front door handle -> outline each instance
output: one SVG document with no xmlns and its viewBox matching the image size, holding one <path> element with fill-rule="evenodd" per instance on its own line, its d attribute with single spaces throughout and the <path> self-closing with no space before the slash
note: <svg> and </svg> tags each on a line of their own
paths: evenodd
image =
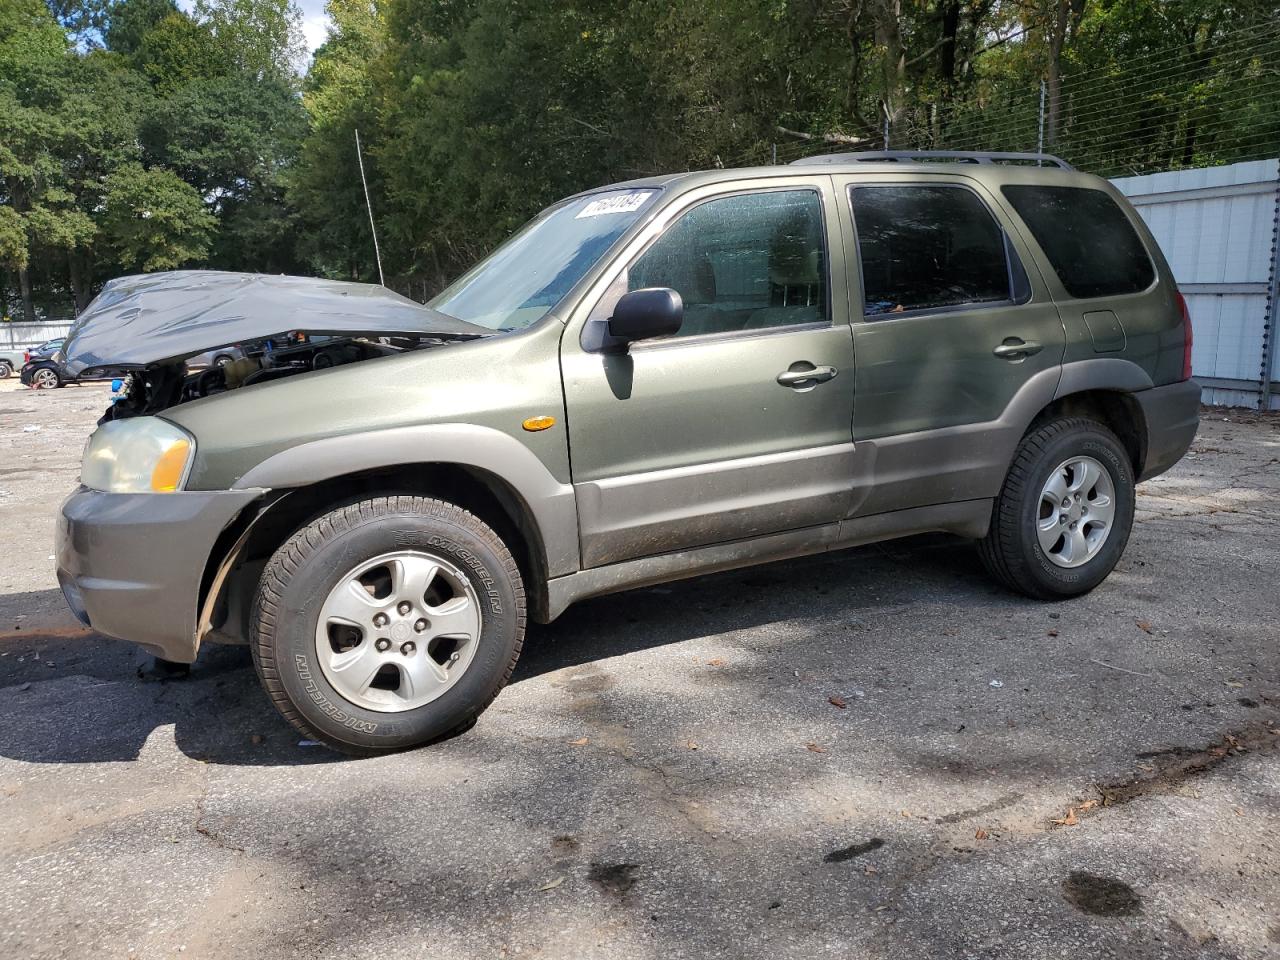
<svg viewBox="0 0 1280 960">
<path fill-rule="evenodd" d="M 1036 354 L 1042 350 L 1042 344 L 1035 341 L 1026 341 L 1016 337 L 1009 337 L 992 351 L 995 356 L 1006 359 L 1016 360 Z"/>
<path fill-rule="evenodd" d="M 838 372 L 837 368 L 830 366 L 814 366 L 806 362 L 800 362 L 794 364 L 787 370 L 779 374 L 776 379 L 779 384 L 788 387 L 799 389 L 807 389 L 834 378 Z"/>
</svg>

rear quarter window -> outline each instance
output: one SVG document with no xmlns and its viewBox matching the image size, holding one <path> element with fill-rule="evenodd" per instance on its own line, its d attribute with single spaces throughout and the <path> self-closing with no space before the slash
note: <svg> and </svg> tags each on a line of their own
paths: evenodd
<svg viewBox="0 0 1280 960">
<path fill-rule="evenodd" d="M 1155 280 L 1155 270 L 1149 255 L 1130 220 L 1112 197 L 1102 191 L 1088 188 L 1056 186 L 1005 185 L 1002 192 L 1031 231 L 1068 294 L 1075 298 L 1085 299 L 1141 292 Z"/>
</svg>

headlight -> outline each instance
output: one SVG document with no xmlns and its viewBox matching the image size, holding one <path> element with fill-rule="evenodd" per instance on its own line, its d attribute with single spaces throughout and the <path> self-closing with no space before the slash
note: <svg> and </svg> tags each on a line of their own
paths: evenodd
<svg viewBox="0 0 1280 960">
<path fill-rule="evenodd" d="M 110 421 L 97 429 L 90 439 L 83 456 L 81 481 L 86 486 L 106 492 L 121 493 L 173 492 L 182 488 L 195 452 L 195 440 L 173 424 L 155 417 L 137 417 L 129 419 Z"/>
</svg>

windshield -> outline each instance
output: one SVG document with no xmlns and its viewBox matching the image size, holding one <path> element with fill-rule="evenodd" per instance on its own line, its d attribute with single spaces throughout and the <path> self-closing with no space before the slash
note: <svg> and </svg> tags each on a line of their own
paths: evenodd
<svg viewBox="0 0 1280 960">
<path fill-rule="evenodd" d="M 497 330 L 523 329 L 544 317 L 600 258 L 621 234 L 639 218 L 642 208 L 659 191 L 655 188 L 604 191 L 558 204 L 541 213 L 495 251 L 462 276 L 430 302 L 427 306 L 466 322 Z"/>
</svg>

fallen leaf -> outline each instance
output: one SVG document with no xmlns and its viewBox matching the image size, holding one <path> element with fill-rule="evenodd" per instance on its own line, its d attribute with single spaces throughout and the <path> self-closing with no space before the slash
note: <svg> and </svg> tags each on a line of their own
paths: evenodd
<svg viewBox="0 0 1280 960">
<path fill-rule="evenodd" d="M 1226 686 L 1237 689 L 1243 688 L 1244 684 L 1240 682 L 1233 680 L 1228 680 L 1224 682 Z"/>
<path fill-rule="evenodd" d="M 844 709 L 847 707 L 847 703 L 843 697 L 836 695 L 828 697 L 828 702 L 839 709 Z"/>
<path fill-rule="evenodd" d="M 1062 818 L 1052 819 L 1051 823 L 1060 826 L 1075 826 L 1079 822 L 1076 816 L 1076 811 L 1074 807 L 1069 807 L 1066 817 Z"/>
<path fill-rule="evenodd" d="M 580 746 L 589 744 L 589 738 L 583 737 L 576 740 L 569 742 L 569 745 Z"/>
<path fill-rule="evenodd" d="M 723 665 L 724 661 L 719 658 L 715 658 L 707 661 L 707 665 L 718 667 Z"/>
<path fill-rule="evenodd" d="M 978 840 L 984 840 L 989 838 L 989 833 L 985 829 L 979 828 L 975 833 L 974 837 Z"/>
<path fill-rule="evenodd" d="M 1055 637 L 1059 636 L 1059 631 L 1056 629 L 1049 629 L 1046 634 L 1051 637 Z"/>
<path fill-rule="evenodd" d="M 538 892 L 545 892 L 559 887 L 564 881 L 564 877 L 562 876 L 549 881 L 538 888 Z"/>
<path fill-rule="evenodd" d="M 1095 798 L 1082 803 L 1076 809 L 1081 812 L 1086 812 L 1094 808 L 1099 805 L 1099 799 Z"/>
<path fill-rule="evenodd" d="M 688 749 L 693 750 L 699 750 L 699 745 L 695 741 L 689 740 L 686 745 Z"/>
<path fill-rule="evenodd" d="M 904 809 L 900 811 L 900 815 L 904 818 L 911 818 L 912 814 L 907 810 Z"/>
<path fill-rule="evenodd" d="M 864 868 L 864 874 L 871 875 L 877 874 L 880 872 L 876 867 L 868 866 Z"/>
<path fill-rule="evenodd" d="M 1135 623 L 1137 627 L 1148 634 L 1153 634 L 1153 629 L 1151 623 L 1145 620 L 1136 620 Z"/>
<path fill-rule="evenodd" d="M 822 754 L 827 752 L 826 749 L 814 743 L 806 743 L 806 749 L 814 753 Z"/>
</svg>

